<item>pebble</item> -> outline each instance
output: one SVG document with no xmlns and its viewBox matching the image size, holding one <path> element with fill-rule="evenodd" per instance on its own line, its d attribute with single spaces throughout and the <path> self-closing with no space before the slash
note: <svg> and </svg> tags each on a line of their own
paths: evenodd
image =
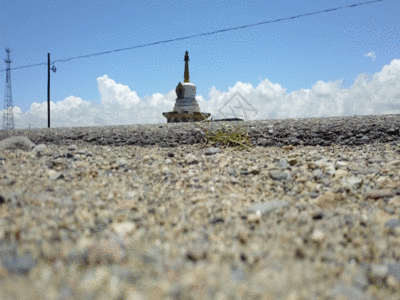
<svg viewBox="0 0 400 300">
<path fill-rule="evenodd" d="M 269 212 L 275 209 L 281 208 L 289 205 L 290 204 L 286 201 L 285 201 L 277 200 L 279 201 L 273 200 L 270 201 L 253 205 L 247 209 L 250 212 L 252 212 L 262 216 L 264 216 Z"/>
<path fill-rule="evenodd" d="M 22 298 L 18 286 L 22 284 L 33 293 L 31 298 L 90 298 L 101 293 L 106 298 L 145 299 L 157 294 L 160 298 L 177 298 L 212 299 L 219 297 L 238 299 L 263 297 L 267 299 L 327 299 L 331 297 L 346 299 L 399 299 L 400 219 L 400 145 L 393 143 L 379 143 L 356 146 L 303 146 L 255 147 L 249 150 L 239 151 L 226 147 L 205 147 L 197 144 L 171 147 L 123 145 L 118 147 L 85 143 L 64 145 L 34 144 L 24 138 L 0 141 L 0 244 L 0 294 L 7 298 Z M 17 142 L 24 147 L 15 147 Z"/>
</svg>

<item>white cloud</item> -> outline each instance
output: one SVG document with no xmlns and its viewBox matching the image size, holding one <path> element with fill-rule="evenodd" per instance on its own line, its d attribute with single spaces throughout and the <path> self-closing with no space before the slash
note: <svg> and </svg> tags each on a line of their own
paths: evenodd
<svg viewBox="0 0 400 300">
<path fill-rule="evenodd" d="M 128 86 L 120 84 L 117 84 L 113 79 L 109 79 L 107 75 L 103 75 L 105 76 L 97 78 L 99 89 L 101 96 L 101 103 L 106 106 L 109 105 L 114 105 L 117 103 L 118 105 L 128 109 L 140 102 L 140 98 L 138 97 L 136 92 L 130 90 Z"/>
<path fill-rule="evenodd" d="M 390 64 L 383 67 L 381 72 L 377 73 L 374 75 L 374 79 L 376 79 L 380 82 L 386 82 L 386 84 L 396 85 L 399 79 L 400 69 L 400 60 L 393 60 Z"/>
<path fill-rule="evenodd" d="M 371 76 L 362 74 L 357 77 L 351 87 L 346 89 L 342 87 L 342 79 L 332 82 L 317 81 L 310 89 L 302 89 L 288 93 L 280 84 L 271 82 L 267 79 L 263 80 L 255 87 L 248 83 L 238 82 L 226 92 L 221 92 L 212 86 L 206 101 L 202 95 L 195 96 L 198 102 L 202 112 L 211 113 L 214 119 L 225 117 L 217 111 L 230 100 L 223 110 L 224 115 L 234 112 L 237 116 L 243 117 L 243 111 L 240 106 L 246 109 L 247 119 L 275 119 L 340 116 L 400 113 L 399 109 L 390 109 L 390 104 L 400 104 L 400 60 L 394 59 L 390 64 L 383 67 L 381 71 Z M 172 111 L 175 101 L 175 86 L 165 95 L 158 93 L 141 98 L 127 86 L 116 82 L 105 75 L 97 79 L 100 95 L 101 104 L 84 100 L 78 97 L 70 96 L 56 103 L 51 102 L 51 127 L 67 127 L 130 124 L 161 123 L 167 123 L 162 113 Z M 28 123 L 32 127 L 47 127 L 47 102 L 41 103 L 32 103 L 29 111 L 23 113 L 19 107 L 14 107 L 14 118 L 16 128 L 28 128 Z M 257 115 L 248 104 L 237 96 L 238 91 L 257 111 Z"/>
<path fill-rule="evenodd" d="M 370 52 L 366 54 L 365 53 L 364 57 L 369 57 L 373 59 L 374 61 L 376 59 L 376 55 L 375 52 Z"/>
</svg>

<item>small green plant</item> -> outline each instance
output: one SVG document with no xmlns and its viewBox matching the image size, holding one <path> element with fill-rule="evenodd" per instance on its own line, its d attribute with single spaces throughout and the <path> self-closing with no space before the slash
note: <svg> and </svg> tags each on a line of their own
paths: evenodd
<svg viewBox="0 0 400 300">
<path fill-rule="evenodd" d="M 235 150 L 236 149 L 240 150 L 244 149 L 248 149 L 253 146 L 250 141 L 250 137 L 247 132 L 241 131 L 240 132 L 241 126 L 236 127 L 236 129 L 232 130 L 227 130 L 224 128 L 221 130 L 219 130 L 215 133 L 197 124 L 193 123 L 194 125 L 203 129 L 206 133 L 207 145 L 210 141 L 211 145 L 220 143 L 224 146 L 236 146 Z M 210 120 L 204 120 L 200 123 L 210 123 Z M 226 125 L 226 123 L 223 124 Z"/>
</svg>

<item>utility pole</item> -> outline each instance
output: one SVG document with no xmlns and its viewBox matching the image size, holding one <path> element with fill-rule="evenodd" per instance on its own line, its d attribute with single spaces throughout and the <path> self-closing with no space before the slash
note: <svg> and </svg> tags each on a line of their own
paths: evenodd
<svg viewBox="0 0 400 300">
<path fill-rule="evenodd" d="M 48 128 L 50 128 L 50 68 L 54 73 L 56 72 L 56 68 L 53 63 L 53 67 L 51 69 L 50 67 L 50 53 L 48 53 L 48 96 L 47 94 L 48 102 Z"/>
<path fill-rule="evenodd" d="M 50 53 L 48 53 L 48 96 L 47 94 L 48 102 L 48 128 L 50 128 Z"/>
<path fill-rule="evenodd" d="M 7 59 L 5 59 L 6 65 L 7 63 L 6 72 L 6 82 L 5 89 L 4 110 L 5 108 L 3 115 L 3 128 L 1 129 L 5 130 L 14 129 L 14 125 L 13 110 L 12 111 L 13 106 L 12 99 L 11 78 L 10 64 L 11 64 L 10 54 L 11 50 L 8 48 L 4 48 L 7 53 Z"/>
</svg>

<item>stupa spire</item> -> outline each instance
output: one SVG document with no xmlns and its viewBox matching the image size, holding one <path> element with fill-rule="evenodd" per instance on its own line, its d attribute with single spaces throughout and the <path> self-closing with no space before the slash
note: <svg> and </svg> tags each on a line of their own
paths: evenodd
<svg viewBox="0 0 400 300">
<path fill-rule="evenodd" d="M 188 83 L 190 82 L 189 77 L 189 69 L 188 65 L 189 59 L 188 51 L 186 51 L 184 60 L 185 62 L 184 80 L 184 83 Z"/>
</svg>

